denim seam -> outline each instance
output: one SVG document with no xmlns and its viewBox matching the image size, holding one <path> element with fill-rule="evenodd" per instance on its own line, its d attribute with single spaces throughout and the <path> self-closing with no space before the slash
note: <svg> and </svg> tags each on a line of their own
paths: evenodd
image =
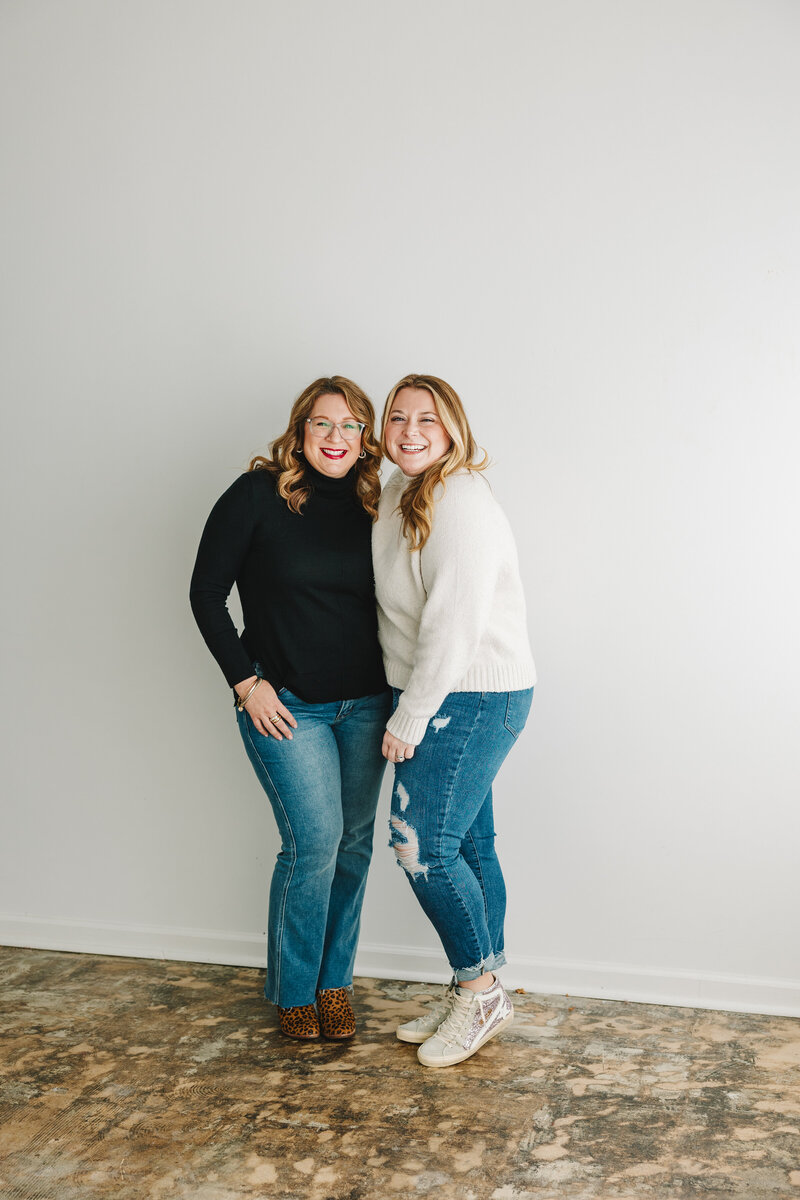
<svg viewBox="0 0 800 1200">
<path fill-rule="evenodd" d="M 469 912 L 445 865 L 443 863 L 442 868 L 454 895 L 457 899 L 465 915 L 465 925 L 469 925 L 477 948 L 480 954 L 480 947 L 478 934 Z M 451 963 L 450 965 L 454 972 L 463 969 L 455 966 Z M 483 955 L 481 954 L 481 962 L 483 962 Z"/>
<path fill-rule="evenodd" d="M 484 901 L 484 909 L 488 929 L 489 914 L 486 896 L 487 896 L 485 884 L 481 867 L 481 860 L 471 829 L 468 829 L 466 836 L 471 844 L 474 852 L 479 880 Z"/>
<path fill-rule="evenodd" d="M 511 699 L 512 692 L 508 692 L 506 695 L 506 706 L 504 720 L 504 725 L 507 731 L 516 739 L 519 735 L 520 731 L 514 728 L 510 723 Z"/>
<path fill-rule="evenodd" d="M 280 917 L 278 927 L 280 931 L 277 952 L 276 995 L 274 1003 L 279 1004 L 281 983 L 282 953 L 282 944 L 285 925 L 285 912 L 289 888 L 292 881 L 297 861 L 297 847 L 293 829 L 278 789 L 273 780 L 265 763 L 252 739 L 249 714 L 244 714 L 246 733 L 251 746 L 261 765 L 265 775 L 274 791 L 275 796 L 283 814 L 292 840 L 293 860 L 283 892 L 281 899 Z"/>
<path fill-rule="evenodd" d="M 530 710 L 530 704 L 525 719 L 519 729 L 515 729 L 513 725 L 509 723 L 512 701 L 515 691 L 511 691 L 506 694 L 506 711 L 504 721 L 505 728 L 510 732 L 516 741 L 525 727 Z M 517 689 L 521 691 L 531 691 L 531 701 L 532 699 L 534 688 L 528 689 Z"/>
</svg>

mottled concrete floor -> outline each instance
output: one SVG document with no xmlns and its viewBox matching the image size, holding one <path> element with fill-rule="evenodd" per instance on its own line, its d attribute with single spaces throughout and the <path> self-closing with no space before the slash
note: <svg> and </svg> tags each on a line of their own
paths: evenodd
<svg viewBox="0 0 800 1200">
<path fill-rule="evenodd" d="M 515 1025 L 463 1065 L 435 1072 L 418 1066 L 414 1047 L 397 1043 L 392 1030 L 438 988 L 379 980 L 356 981 L 360 1033 L 352 1044 L 286 1042 L 276 1031 L 274 1010 L 261 999 L 262 973 L 246 969 L 0 948 L 0 1020 L 3 1090 L 0 1105 L 0 1196 L 5 1200 L 236 1200 L 240 1197 L 371 1200 L 431 1195 L 439 1200 L 635 1200 L 669 1197 L 800 1198 L 800 1024 L 798 1020 L 540 995 L 515 995 Z"/>
</svg>

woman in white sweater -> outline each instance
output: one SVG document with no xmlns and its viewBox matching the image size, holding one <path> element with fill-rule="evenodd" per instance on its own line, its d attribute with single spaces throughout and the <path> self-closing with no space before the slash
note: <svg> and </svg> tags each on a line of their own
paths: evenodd
<svg viewBox="0 0 800 1200">
<path fill-rule="evenodd" d="M 506 892 L 494 845 L 492 783 L 499 768 L 525 724 L 532 700 L 535 668 L 528 641 L 525 607 L 512 532 L 482 473 L 484 467 L 458 395 L 445 381 L 429 375 L 408 375 L 391 390 L 383 415 L 383 450 L 398 467 L 383 490 L 372 538 L 380 639 L 394 706 L 383 741 L 383 755 L 396 765 L 390 822 L 393 848 L 420 903 L 440 937 L 454 975 L 443 1006 L 397 1029 L 400 1040 L 419 1044 L 418 1059 L 428 1067 L 447 1066 L 467 1058 L 513 1019 L 513 1007 L 495 972 L 505 962 L 503 934 Z"/>
</svg>

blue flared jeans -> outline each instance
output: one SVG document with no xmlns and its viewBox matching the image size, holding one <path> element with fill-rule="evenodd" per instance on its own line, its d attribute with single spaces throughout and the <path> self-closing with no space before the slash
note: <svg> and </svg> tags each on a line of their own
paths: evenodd
<svg viewBox="0 0 800 1200">
<path fill-rule="evenodd" d="M 364 892 L 371 855 L 375 814 L 385 762 L 381 753 L 382 738 L 391 703 L 391 692 L 326 703 L 307 703 L 284 688 L 279 697 L 298 722 L 292 738 L 280 741 L 258 733 L 246 711 L 237 713 L 237 722 L 249 758 L 271 804 L 282 842 L 270 885 L 265 996 L 283 1008 L 314 1003 L 316 990 L 351 986 Z"/>
<path fill-rule="evenodd" d="M 525 725 L 532 702 L 533 688 L 505 693 L 460 692 L 448 694 L 411 758 L 396 765 L 390 816 L 391 844 L 420 904 L 439 936 L 456 980 L 472 980 L 504 964 L 505 884 L 495 848 L 492 783 L 501 765 Z M 393 691 L 395 707 L 402 693 L 396 687 Z"/>
</svg>

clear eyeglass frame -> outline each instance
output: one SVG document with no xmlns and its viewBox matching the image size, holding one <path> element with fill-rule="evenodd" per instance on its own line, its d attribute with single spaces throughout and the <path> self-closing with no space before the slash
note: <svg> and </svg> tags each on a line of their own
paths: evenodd
<svg viewBox="0 0 800 1200">
<path fill-rule="evenodd" d="M 358 439 L 366 427 L 364 423 L 357 421 L 334 422 L 324 418 L 316 418 L 310 417 L 305 420 L 313 436 L 321 439 L 330 435 L 335 428 L 339 430 L 341 437 L 347 441 L 353 441 Z"/>
</svg>

